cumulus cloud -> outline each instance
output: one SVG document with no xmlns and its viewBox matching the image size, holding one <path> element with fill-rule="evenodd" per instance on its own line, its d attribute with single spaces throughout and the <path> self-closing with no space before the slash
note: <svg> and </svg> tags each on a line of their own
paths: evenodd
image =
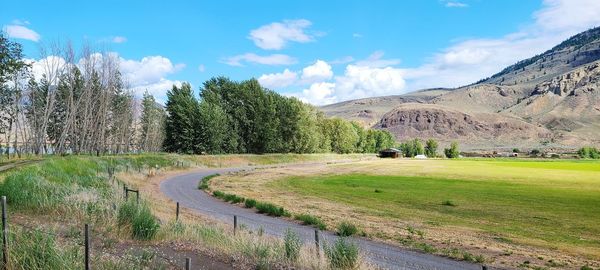
<svg viewBox="0 0 600 270">
<path fill-rule="evenodd" d="M 87 60 L 81 59 L 76 63 L 79 68 L 83 70 L 86 65 L 92 65 L 97 67 L 101 67 L 103 61 L 117 61 L 124 81 L 129 88 L 139 97 L 146 91 L 155 96 L 159 101 L 164 100 L 165 93 L 172 88 L 173 84 L 180 86 L 182 82 L 177 80 L 173 80 L 166 78 L 170 75 L 182 70 L 185 66 L 184 64 L 175 64 L 168 58 L 161 56 L 151 56 L 145 57 L 139 60 L 130 59 L 126 59 L 113 52 L 110 52 L 105 54 L 95 53 L 91 55 Z M 32 64 L 31 70 L 34 76 L 37 80 L 41 79 L 43 74 L 47 74 L 53 70 L 61 70 L 67 64 L 63 57 L 52 55 L 39 60 L 27 59 L 25 61 Z"/>
<path fill-rule="evenodd" d="M 337 101 L 337 97 L 334 94 L 335 90 L 334 89 L 336 85 L 334 83 L 324 82 L 315 83 L 311 84 L 309 88 L 302 90 L 302 92 L 298 93 L 289 94 L 289 96 L 293 96 L 298 98 L 303 101 L 309 103 L 316 105 L 321 105 L 333 103 Z"/>
<path fill-rule="evenodd" d="M 120 58 L 120 69 L 124 77 L 133 86 L 153 84 L 162 81 L 168 75 L 182 70 L 185 66 L 184 64 L 173 64 L 170 59 L 162 56 L 150 56 L 142 58 L 141 60 L 135 60 Z"/>
<path fill-rule="evenodd" d="M 333 78 L 333 73 L 332 68 L 329 64 L 322 60 L 318 60 L 313 64 L 306 67 L 302 70 L 302 74 L 301 78 L 304 83 L 310 83 L 323 81 Z"/>
<path fill-rule="evenodd" d="M 261 85 L 268 88 L 275 89 L 292 85 L 297 81 L 297 73 L 293 72 L 286 68 L 283 72 L 279 73 L 264 74 L 259 77 L 258 80 Z"/>
<path fill-rule="evenodd" d="M 279 50 L 284 48 L 289 41 L 294 42 L 305 43 L 314 41 L 314 37 L 304 31 L 313 24 L 310 21 L 303 19 L 297 20 L 285 20 L 282 22 L 276 22 L 266 25 L 260 27 L 251 31 L 248 38 L 252 40 L 257 47 L 267 50 Z"/>
<path fill-rule="evenodd" d="M 391 67 L 379 68 L 364 66 L 352 65 L 348 65 L 345 70 L 344 75 L 335 77 L 333 82 L 320 82 L 311 84 L 309 88 L 296 93 L 290 94 L 312 104 L 317 105 L 328 104 L 345 100 L 369 97 L 404 93 L 406 83 L 404 79 L 404 71 L 400 69 Z"/>
<path fill-rule="evenodd" d="M 534 23 L 525 26 L 519 31 L 511 33 L 499 38 L 487 38 L 469 39 L 455 44 L 435 54 L 423 66 L 405 69 L 405 77 L 410 90 L 434 87 L 456 87 L 468 84 L 497 73 L 507 66 L 545 51 L 571 36 L 588 29 L 600 25 L 600 1 L 590 0 L 544 0 L 542 8 L 533 14 Z"/>
<path fill-rule="evenodd" d="M 12 25 L 8 25 L 3 28 L 3 31 L 7 33 L 8 36 L 12 38 L 29 40 L 31 41 L 38 42 L 41 38 L 39 34 L 33 30 L 23 25 L 14 24 Z M 20 20 L 19 23 L 23 23 Z"/>
<path fill-rule="evenodd" d="M 221 60 L 221 62 L 231 66 L 244 66 L 243 62 L 260 64 L 267 65 L 289 65 L 294 64 L 298 61 L 294 58 L 284 54 L 274 54 L 263 56 L 252 53 L 245 53 L 247 54 L 238 55 L 226 58 Z"/>
<path fill-rule="evenodd" d="M 118 43 L 123 43 L 127 41 L 127 38 L 122 36 L 116 36 L 112 38 L 112 42 L 115 43 L 120 44 Z"/>
</svg>

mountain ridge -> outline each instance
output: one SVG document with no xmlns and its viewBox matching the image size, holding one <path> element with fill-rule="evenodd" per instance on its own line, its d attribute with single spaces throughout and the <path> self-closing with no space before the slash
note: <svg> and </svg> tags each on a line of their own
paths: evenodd
<svg viewBox="0 0 600 270">
<path fill-rule="evenodd" d="M 405 94 L 359 99 L 319 107 L 328 116 L 357 121 L 364 125 L 392 132 L 399 141 L 416 137 L 423 138 L 436 138 L 446 145 L 451 141 L 458 141 L 467 149 L 510 148 L 516 146 L 524 148 L 546 148 L 571 149 L 586 145 L 600 145 L 600 102 L 600 27 L 596 27 L 573 36 L 541 54 L 520 61 L 487 78 L 470 85 L 452 89 L 448 88 L 426 89 Z"/>
</svg>

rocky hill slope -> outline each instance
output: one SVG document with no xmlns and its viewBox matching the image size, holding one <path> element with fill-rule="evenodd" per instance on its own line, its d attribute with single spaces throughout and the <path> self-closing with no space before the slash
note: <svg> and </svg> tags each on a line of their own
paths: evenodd
<svg viewBox="0 0 600 270">
<path fill-rule="evenodd" d="M 555 148 L 570 149 L 585 145 L 593 145 L 600 146 L 600 28 L 595 28 L 574 36 L 542 54 L 519 62 L 490 77 L 468 86 L 455 89 L 445 89 L 425 90 L 404 95 L 370 98 L 344 102 L 320 107 L 329 116 L 335 116 L 358 121 L 365 125 L 390 131 L 400 140 L 417 137 L 422 138 L 435 138 L 445 143 L 452 141 L 459 141 L 465 149 L 519 148 Z"/>
</svg>

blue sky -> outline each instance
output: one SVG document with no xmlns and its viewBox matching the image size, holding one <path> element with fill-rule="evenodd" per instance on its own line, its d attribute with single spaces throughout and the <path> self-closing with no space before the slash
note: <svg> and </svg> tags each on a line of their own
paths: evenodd
<svg viewBox="0 0 600 270">
<path fill-rule="evenodd" d="M 283 94 L 295 96 L 314 104 L 324 104 L 350 99 L 381 95 L 400 94 L 428 87 L 457 87 L 493 74 L 507 65 L 550 48 L 570 35 L 600 24 L 600 1 L 590 0 L 503 1 L 467 0 L 455 1 L 433 0 L 411 1 L 34 1 L 4 1 L 0 10 L 0 23 L 8 34 L 24 45 L 26 58 L 40 60 L 39 47 L 58 41 L 71 41 L 77 49 L 86 43 L 98 50 L 118 53 L 121 58 L 122 68 L 132 87 L 138 93 L 146 89 L 162 100 L 169 84 L 189 81 L 196 89 L 210 77 L 224 75 L 236 80 L 256 78 L 264 85 Z"/>
</svg>

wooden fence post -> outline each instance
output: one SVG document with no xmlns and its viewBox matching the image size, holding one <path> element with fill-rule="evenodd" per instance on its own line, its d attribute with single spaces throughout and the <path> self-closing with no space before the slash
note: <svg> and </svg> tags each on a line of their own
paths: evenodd
<svg viewBox="0 0 600 270">
<path fill-rule="evenodd" d="M 3 244 L 3 267 L 4 269 L 8 269 L 9 260 L 8 259 L 8 232 L 7 215 L 6 196 L 2 196 L 2 222 Z"/>
<path fill-rule="evenodd" d="M 180 206 L 179 202 L 176 202 L 176 222 L 180 221 L 179 220 Z"/>
<path fill-rule="evenodd" d="M 236 235 L 237 229 L 238 225 L 237 227 L 237 215 L 234 215 L 234 235 Z"/>
<path fill-rule="evenodd" d="M 320 256 L 320 252 L 319 235 L 319 231 L 317 230 L 314 231 L 315 235 L 315 243 L 317 255 Z"/>
<path fill-rule="evenodd" d="M 87 224 L 85 224 L 84 229 L 84 235 L 85 255 L 85 270 L 90 270 L 90 244 L 89 225 Z"/>
</svg>

